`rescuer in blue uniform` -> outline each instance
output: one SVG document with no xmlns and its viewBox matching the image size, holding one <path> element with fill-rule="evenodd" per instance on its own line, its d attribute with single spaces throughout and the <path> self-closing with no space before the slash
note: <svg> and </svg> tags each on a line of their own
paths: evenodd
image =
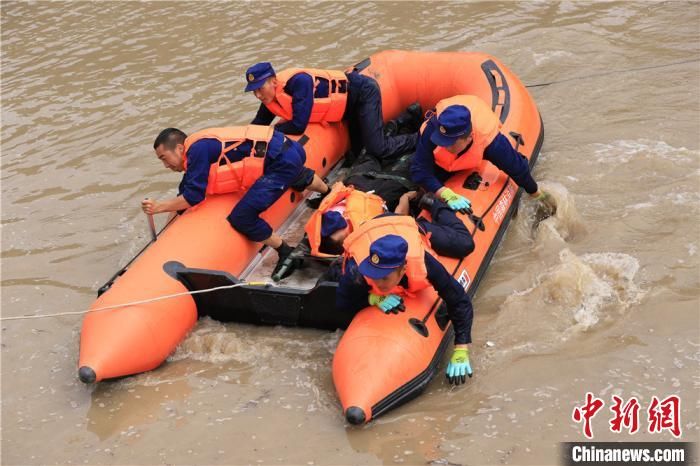
<svg viewBox="0 0 700 466">
<path fill-rule="evenodd" d="M 340 279 L 336 299 L 336 307 L 341 311 L 357 312 L 371 304 L 386 314 L 396 314 L 404 310 L 402 296 L 395 290 L 399 288 L 415 292 L 426 286 L 432 286 L 446 305 L 448 314 L 453 326 L 455 347 L 446 371 L 447 380 L 453 384 L 465 383 L 467 376 L 471 377 L 473 372 L 469 360 L 468 346 L 471 342 L 471 330 L 473 318 L 473 309 L 471 300 L 462 287 L 432 254 L 420 248 L 417 253 L 424 252 L 425 277 L 417 277 L 415 270 L 408 263 L 408 242 L 403 236 L 408 238 L 412 235 L 407 231 L 405 235 L 388 234 L 380 237 L 371 243 L 368 256 L 360 260 L 359 266 L 352 251 L 354 245 L 346 243 L 346 253 L 350 256 L 345 264 L 345 270 Z M 427 280 L 427 284 L 415 286 L 411 284 Z M 367 223 L 376 222 L 375 218 L 362 226 L 367 228 Z M 389 220 L 399 218 L 395 216 Z"/>
<path fill-rule="evenodd" d="M 307 189 L 323 193 L 327 192 L 329 188 L 312 170 L 304 166 L 306 155 L 302 146 L 296 142 L 287 138 L 280 131 L 274 131 L 264 151 L 263 174 L 249 189 L 233 209 L 227 218 L 232 227 L 251 241 L 260 242 L 277 250 L 279 257 L 278 265 L 282 263 L 294 249 L 273 232 L 269 224 L 259 216 L 268 208 L 289 188 L 299 191 Z M 160 133 L 154 143 L 155 154 L 165 167 L 177 172 L 184 172 L 177 197 L 160 201 L 147 199 L 142 202 L 142 210 L 148 214 L 180 211 L 196 205 L 205 199 L 212 164 L 216 163 L 222 153 L 222 141 L 215 138 L 200 138 L 190 145 L 186 143 L 187 135 L 176 128 L 167 128 Z M 225 155 L 232 162 L 237 162 L 251 154 L 251 142 L 247 141 Z"/>
<path fill-rule="evenodd" d="M 436 193 L 454 210 L 466 210 L 472 205 L 468 199 L 446 187 L 444 183 L 453 173 L 457 171 L 477 168 L 482 159 L 488 160 L 511 177 L 514 181 L 536 200 L 540 201 L 551 214 L 556 210 L 556 202 L 550 194 L 540 189 L 531 175 L 527 159 L 515 150 L 505 135 L 500 132 L 497 118 L 486 104 L 474 96 L 458 96 L 439 102 L 436 107 L 437 111 L 428 117 L 421 130 L 411 168 L 411 179 L 427 191 Z M 441 108 L 443 102 L 453 105 L 445 105 Z"/>
<path fill-rule="evenodd" d="M 269 62 L 262 62 L 251 66 L 246 72 L 247 92 L 252 91 L 262 103 L 252 124 L 269 125 L 276 116 L 286 117 L 288 121 L 277 124 L 277 129 L 287 134 L 303 134 L 310 120 L 314 106 L 319 104 L 314 99 L 329 97 L 329 87 L 332 80 L 316 79 L 310 74 L 313 70 L 301 70 L 289 77 L 284 86 L 279 86 L 276 73 Z M 357 157 L 363 146 L 370 153 L 384 160 L 391 160 L 415 148 L 417 137 L 416 133 L 391 136 L 385 135 L 382 114 L 381 94 L 377 81 L 355 71 L 345 74 L 346 83 L 336 86 L 339 90 L 344 85 L 343 93 L 344 111 L 333 113 L 337 116 L 330 121 L 348 120 L 351 140 L 352 151 Z M 291 109 L 278 104 L 281 92 L 291 97 Z M 420 107 L 411 109 L 411 114 L 402 118 L 420 118 Z M 317 70 L 327 73 L 340 73 Z"/>
</svg>

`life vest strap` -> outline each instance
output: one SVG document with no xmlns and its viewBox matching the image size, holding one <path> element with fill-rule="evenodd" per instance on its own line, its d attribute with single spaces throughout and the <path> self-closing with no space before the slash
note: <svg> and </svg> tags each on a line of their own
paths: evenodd
<svg viewBox="0 0 700 466">
<path fill-rule="evenodd" d="M 227 146 L 226 147 L 226 143 L 222 141 L 222 154 L 220 155 L 225 155 L 239 147 L 246 140 L 241 140 L 233 143 Z"/>
</svg>

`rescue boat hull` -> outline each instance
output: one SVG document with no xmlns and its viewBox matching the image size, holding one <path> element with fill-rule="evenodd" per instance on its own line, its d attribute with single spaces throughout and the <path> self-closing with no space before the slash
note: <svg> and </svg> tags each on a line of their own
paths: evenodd
<svg viewBox="0 0 700 466">
<path fill-rule="evenodd" d="M 181 282 L 169 275 L 163 268 L 166 263 L 174 261 L 205 269 L 221 270 L 236 275 L 240 274 L 261 248 L 261 244 L 249 241 L 231 227 L 226 218 L 241 197 L 241 193 L 208 196 L 204 201 L 176 218 L 126 269 L 101 289 L 101 294 L 91 307 L 93 309 L 138 301 L 187 291 Z M 158 367 L 174 350 L 196 323 L 198 312 L 192 296 L 182 296 L 176 298 L 96 312 L 87 313 L 82 324 L 80 345 L 79 378 L 87 383 L 144 372 Z M 324 177 L 342 157 L 349 145 L 346 125 L 337 123 L 328 125 L 311 125 L 301 140 L 307 153 L 307 165 Z M 302 201 L 299 193 L 289 190 L 261 216 L 277 229 Z"/>
<path fill-rule="evenodd" d="M 347 421 L 360 425 L 420 394 L 437 372 L 453 337 L 446 311 L 432 288 L 426 289 L 405 301 L 406 311 L 397 315 L 385 315 L 375 307 L 367 307 L 354 316 L 335 314 L 329 319 L 327 307 L 337 285 L 323 281 L 310 290 L 246 286 L 194 297 L 186 296 L 168 302 L 88 314 L 83 324 L 80 366 L 91 381 L 137 373 L 158 367 L 195 324 L 198 312 L 224 320 L 273 325 L 298 325 L 329 329 L 347 327 L 333 358 L 333 380 Z M 432 108 L 440 99 L 463 94 L 476 95 L 489 104 L 502 122 L 502 132 L 508 136 L 516 149 L 534 165 L 543 140 L 543 125 L 534 101 L 518 78 L 494 57 L 481 53 L 384 51 L 354 66 L 356 70 L 377 80 L 381 90 L 385 121 L 398 115 L 403 108 L 418 100 L 423 108 Z M 239 197 L 228 195 L 212 197 L 176 220 L 95 303 L 93 308 L 171 293 L 237 283 L 237 278 L 261 248 L 234 233 L 225 218 Z M 465 259 L 440 258 L 441 262 L 472 296 L 490 263 L 518 203 L 521 191 L 507 175 L 485 160 L 476 170 L 455 173 L 445 185 L 472 200 L 473 216 L 460 216 L 474 235 L 476 249 Z M 308 164 L 324 175 L 341 156 L 349 144 L 345 125 L 313 125 L 306 131 L 312 143 L 306 147 Z M 288 193 L 264 215 L 277 228 L 300 201 Z M 194 249 L 188 242 L 204 234 Z"/>
<path fill-rule="evenodd" d="M 435 374 L 451 342 L 451 327 L 445 315 L 439 311 L 441 303 L 434 289 L 430 287 L 410 298 L 405 298 L 406 311 L 396 315 L 384 315 L 377 307 L 367 307 L 356 315 L 340 341 L 333 358 L 333 380 L 347 420 L 354 424 L 362 424 L 419 394 Z M 391 114 L 418 100 L 424 108 L 432 108 L 439 100 L 456 95 L 476 95 L 489 104 L 501 121 L 501 131 L 509 137 L 513 145 L 533 164 L 543 141 L 543 125 L 537 108 L 525 87 L 514 74 L 495 58 L 484 54 L 451 52 L 439 53 L 389 51 L 376 54 L 354 67 L 362 73 L 375 78 L 380 85 L 384 107 Z M 440 258 L 441 262 L 472 296 L 484 274 L 513 213 L 520 195 L 519 187 L 504 173 L 487 161 L 483 161 L 478 169 L 455 173 L 445 184 L 454 191 L 471 199 L 474 216 L 459 215 L 473 233 L 476 249 L 465 259 Z"/>
</svg>

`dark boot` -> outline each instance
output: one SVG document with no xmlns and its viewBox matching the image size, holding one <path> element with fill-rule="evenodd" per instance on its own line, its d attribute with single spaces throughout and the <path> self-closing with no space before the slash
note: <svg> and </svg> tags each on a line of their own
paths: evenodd
<svg viewBox="0 0 700 466">
<path fill-rule="evenodd" d="M 322 193 L 315 193 L 306 200 L 306 205 L 310 208 L 314 209 L 318 209 L 323 200 L 327 196 L 330 191 L 330 187 L 329 189 L 326 193 L 320 194 Z"/>
<path fill-rule="evenodd" d="M 433 206 L 437 201 L 436 196 L 432 193 L 426 192 L 420 199 L 418 203 L 419 208 L 427 211 L 432 213 Z"/>
<path fill-rule="evenodd" d="M 388 137 L 390 137 L 394 136 L 398 133 L 399 129 L 399 126 L 397 120 L 389 120 L 384 126 L 384 135 Z"/>
<path fill-rule="evenodd" d="M 422 122 L 422 111 L 420 103 L 416 102 L 412 104 L 396 118 L 387 122 L 384 126 L 384 134 L 387 136 L 394 136 L 398 134 L 408 134 L 417 132 Z"/>
<path fill-rule="evenodd" d="M 272 276 L 273 281 L 277 282 L 291 275 L 297 268 L 301 267 L 303 260 L 293 256 L 294 249 L 284 241 L 276 250 L 278 254 L 278 261 L 273 271 Z"/>
<path fill-rule="evenodd" d="M 318 208 L 325 197 L 330 193 L 331 189 L 328 185 L 328 178 L 323 178 L 324 182 L 328 188 L 328 189 L 325 193 L 321 193 L 315 192 L 306 200 L 306 205 L 313 209 L 318 209 Z"/>
<path fill-rule="evenodd" d="M 408 107 L 397 119 L 398 130 L 397 134 L 408 134 L 418 132 L 423 120 L 423 115 L 421 107 L 419 103 L 415 102 Z"/>
<path fill-rule="evenodd" d="M 406 111 L 412 115 L 415 121 L 416 120 L 423 120 L 424 118 L 424 113 L 419 102 L 415 102 L 409 106 Z"/>
</svg>

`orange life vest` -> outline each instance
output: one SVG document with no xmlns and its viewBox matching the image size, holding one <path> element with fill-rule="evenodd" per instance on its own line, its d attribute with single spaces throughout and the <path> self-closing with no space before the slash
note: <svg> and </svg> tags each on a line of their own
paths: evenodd
<svg viewBox="0 0 700 466">
<path fill-rule="evenodd" d="M 346 108 L 348 83 L 346 75 L 342 71 L 313 69 L 290 68 L 282 71 L 276 75 L 277 82 L 275 99 L 269 104 L 264 104 L 272 113 L 288 121 L 293 119 L 292 97 L 285 92 L 284 88 L 289 79 L 299 73 L 305 73 L 311 76 L 314 82 L 314 94 L 320 80 L 328 81 L 329 97 L 314 98 L 309 123 L 341 121 Z"/>
<path fill-rule="evenodd" d="M 388 292 L 380 292 L 371 279 L 367 279 L 373 293 L 382 295 L 395 294 L 409 296 L 431 285 L 427 278 L 427 270 L 425 264 L 425 251 L 435 256 L 435 254 L 430 247 L 427 237 L 423 235 L 415 220 L 409 216 L 387 216 L 379 218 L 375 218 L 364 223 L 346 238 L 343 245 L 345 250 L 344 265 L 349 258 L 353 258 L 358 265 L 369 256 L 370 245 L 377 239 L 390 234 L 398 235 L 406 240 L 408 244 L 408 250 L 406 258 L 406 275 L 408 279 L 408 289 L 398 285 Z"/>
<path fill-rule="evenodd" d="M 211 165 L 207 184 L 206 195 L 229 193 L 249 189 L 263 173 L 264 157 L 256 156 L 255 149 L 256 143 L 261 142 L 268 144 L 274 134 L 274 128 L 270 126 L 249 125 L 238 127 L 212 128 L 199 131 L 187 137 L 184 143 L 184 166 L 187 170 L 187 153 L 192 144 L 202 139 L 218 139 L 221 143 L 221 152 L 216 162 Z M 252 142 L 250 155 L 237 162 L 231 162 L 226 155 L 247 140 Z"/>
<path fill-rule="evenodd" d="M 443 147 L 437 146 L 434 151 L 434 159 L 436 164 L 448 172 L 453 172 L 478 168 L 483 159 L 484 150 L 500 132 L 501 122 L 488 105 L 478 97 L 470 95 L 460 95 L 441 100 L 436 106 L 435 113 L 435 119 L 449 106 L 460 105 L 467 107 L 471 114 L 472 131 L 473 141 L 470 148 L 464 153 L 459 156 L 448 151 Z M 428 120 L 421 127 L 422 134 Z"/>
<path fill-rule="evenodd" d="M 345 210 L 342 214 L 350 227 L 351 231 L 355 231 L 363 223 L 385 212 L 385 204 L 382 198 L 374 194 L 364 192 L 345 186 L 341 183 L 336 183 L 331 191 L 322 201 L 317 211 L 313 213 L 305 228 L 311 249 L 311 254 L 318 257 L 333 257 L 331 255 L 320 252 L 321 237 L 322 215 L 331 210 L 341 202 L 345 200 Z"/>
</svg>

